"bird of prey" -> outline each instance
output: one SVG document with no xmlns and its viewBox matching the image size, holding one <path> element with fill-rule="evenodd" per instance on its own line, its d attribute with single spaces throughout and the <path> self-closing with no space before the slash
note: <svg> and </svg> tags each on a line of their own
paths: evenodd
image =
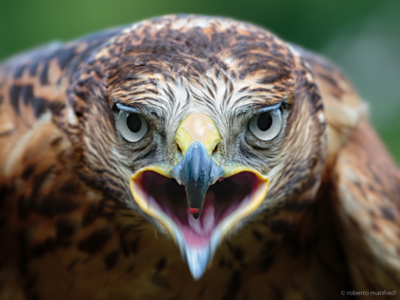
<svg viewBox="0 0 400 300">
<path fill-rule="evenodd" d="M 170 15 L 91 35 L 65 44 L 54 44 L 13 57 L 2 63 L 0 74 L 0 299 L 344 299 L 356 293 L 378 293 L 374 299 L 386 298 L 395 299 L 400 282 L 400 173 L 369 123 L 366 107 L 350 83 L 335 66 L 322 57 L 286 42 L 265 29 L 232 19 L 191 15 Z"/>
</svg>

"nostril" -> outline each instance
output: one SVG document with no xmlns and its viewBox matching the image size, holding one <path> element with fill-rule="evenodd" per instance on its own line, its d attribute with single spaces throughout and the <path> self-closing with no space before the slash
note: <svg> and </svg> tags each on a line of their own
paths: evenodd
<svg viewBox="0 0 400 300">
<path fill-rule="evenodd" d="M 177 152 L 181 155 L 182 155 L 182 151 L 179 145 L 179 144 L 176 143 Z"/>
<path fill-rule="evenodd" d="M 214 156 L 219 152 L 219 142 L 215 147 L 212 153 L 213 157 Z"/>
</svg>

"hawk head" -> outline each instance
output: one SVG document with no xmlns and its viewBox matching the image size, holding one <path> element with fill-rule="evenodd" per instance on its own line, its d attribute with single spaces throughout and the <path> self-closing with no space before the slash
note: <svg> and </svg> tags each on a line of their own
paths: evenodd
<svg viewBox="0 0 400 300">
<path fill-rule="evenodd" d="M 169 16 L 140 22 L 120 31 L 96 50 L 76 72 L 70 85 L 65 127 L 75 146 L 78 168 L 83 178 L 110 198 L 141 214 L 151 223 L 174 238 L 195 279 L 201 277 L 221 241 L 251 220 L 255 222 L 269 222 L 277 216 L 281 218 L 296 218 L 291 211 L 309 202 L 315 193 L 320 179 L 325 150 L 325 121 L 322 104 L 312 73 L 298 52 L 291 46 L 269 32 L 252 25 L 223 18 L 195 16 Z"/>
</svg>

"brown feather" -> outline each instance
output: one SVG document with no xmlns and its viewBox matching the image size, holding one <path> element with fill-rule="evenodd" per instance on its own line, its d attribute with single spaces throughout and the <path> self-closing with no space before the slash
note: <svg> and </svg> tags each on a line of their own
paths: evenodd
<svg viewBox="0 0 400 300">
<path fill-rule="evenodd" d="M 94 35 L 63 45 L 56 45 L 12 58 L 0 67 L 0 242 L 0 299 L 345 299 L 339 292 L 354 290 L 390 290 L 399 287 L 399 225 L 400 174 L 368 124 L 364 104 L 341 72 L 325 59 L 289 44 L 267 31 L 249 24 L 221 18 L 190 16 L 167 16 Z M 187 114 L 194 111 L 202 111 L 213 117 L 222 137 L 219 151 L 226 160 L 238 160 L 265 174 L 274 171 L 269 194 L 259 210 L 220 245 L 209 269 L 199 281 L 193 280 L 173 240 L 158 231 L 157 224 L 141 213 L 130 195 L 128 177 L 132 172 L 150 163 L 173 161 L 175 128 Z M 266 145 L 248 136 L 245 143 L 239 138 L 252 110 L 282 102 L 286 123 L 279 138 Z M 115 102 L 141 108 L 152 123 L 152 134 L 136 145 L 129 145 L 121 139 L 115 127 Z"/>
</svg>

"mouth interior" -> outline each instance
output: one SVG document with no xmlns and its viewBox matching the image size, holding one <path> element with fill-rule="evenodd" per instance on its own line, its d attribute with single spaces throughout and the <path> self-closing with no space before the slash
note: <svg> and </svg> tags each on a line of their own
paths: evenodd
<svg viewBox="0 0 400 300">
<path fill-rule="evenodd" d="M 202 211 L 198 219 L 195 219 L 190 212 L 185 190 L 184 186 L 178 184 L 175 179 L 169 178 L 153 171 L 144 171 L 137 179 L 136 183 L 141 190 L 146 199 L 149 208 L 161 212 L 173 221 L 184 237 L 186 242 L 189 246 L 198 248 L 206 246 L 209 242 L 212 234 L 225 219 L 234 214 L 242 207 L 247 205 L 252 199 L 254 194 L 261 185 L 261 181 L 254 173 L 246 171 L 239 173 L 227 178 L 220 178 L 215 184 L 211 185 L 207 191 Z"/>
</svg>

